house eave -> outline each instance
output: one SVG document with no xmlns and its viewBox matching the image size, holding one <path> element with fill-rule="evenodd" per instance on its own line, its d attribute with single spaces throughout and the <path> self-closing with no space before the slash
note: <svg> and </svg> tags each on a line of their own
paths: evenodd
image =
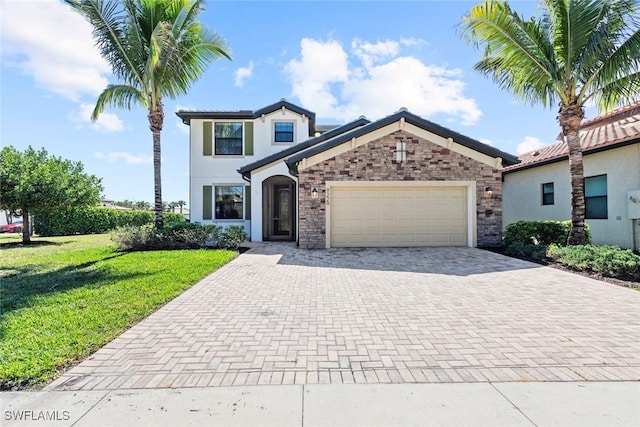
<svg viewBox="0 0 640 427">
<path fill-rule="evenodd" d="M 502 171 L 503 176 L 509 174 L 547 165 L 568 160 L 568 154 L 563 154 L 563 155 L 533 163 L 534 162 L 518 167 Z M 618 143 L 601 146 L 586 150 L 583 151 L 583 156 L 587 156 L 635 144 L 640 143 L 640 138 L 635 138 Z"/>
<path fill-rule="evenodd" d="M 516 156 L 501 151 L 495 148 L 424 119 L 409 112 L 404 110 L 357 129 L 351 131 L 290 157 L 286 161 L 289 167 L 302 160 L 324 152 L 354 139 L 378 130 L 397 122 L 405 122 L 438 136 L 444 138 L 448 138 L 467 148 L 493 158 L 500 158 L 507 165 L 516 164 L 518 160 Z"/>
</svg>

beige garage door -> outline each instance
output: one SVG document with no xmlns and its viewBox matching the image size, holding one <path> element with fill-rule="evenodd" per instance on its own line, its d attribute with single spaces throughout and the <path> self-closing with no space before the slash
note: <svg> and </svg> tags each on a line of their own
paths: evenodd
<svg viewBox="0 0 640 427">
<path fill-rule="evenodd" d="M 330 241 L 332 247 L 426 246 L 467 246 L 467 202 L 466 187 L 426 187 L 332 187 L 330 205 Z"/>
</svg>

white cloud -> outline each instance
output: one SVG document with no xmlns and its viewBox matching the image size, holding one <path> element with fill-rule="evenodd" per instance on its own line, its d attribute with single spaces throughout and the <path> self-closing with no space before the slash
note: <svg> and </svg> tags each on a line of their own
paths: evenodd
<svg viewBox="0 0 640 427">
<path fill-rule="evenodd" d="M 343 83 L 347 81 L 349 74 L 347 55 L 342 46 L 339 42 L 331 40 L 325 43 L 308 38 L 304 38 L 301 42 L 301 60 L 290 60 L 285 67 L 285 72 L 289 77 L 292 84 L 293 95 L 299 99 L 303 105 L 313 108 L 319 116 L 333 117 L 339 116 L 336 96 L 331 93 L 330 87 L 331 83 Z"/>
<path fill-rule="evenodd" d="M 57 0 L 7 0 L 2 2 L 0 33 L 2 38 L 1 51 L 4 65 L 16 67 L 33 78 L 40 87 L 69 99 L 76 101 L 83 95 L 97 96 L 106 86 L 110 69 L 107 63 L 103 60 L 94 44 L 90 25 L 79 15 Z"/>
<path fill-rule="evenodd" d="M 109 133 L 114 132 L 118 132 L 124 130 L 124 125 L 117 115 L 113 113 L 104 112 L 100 114 L 99 118 L 94 122 L 91 121 L 91 115 L 95 106 L 94 104 L 80 104 L 78 110 L 72 112 L 69 116 L 70 120 L 77 123 L 89 124 L 94 129 Z"/>
<path fill-rule="evenodd" d="M 153 157 L 149 155 L 136 155 L 126 152 L 96 152 L 95 157 L 100 159 L 104 159 L 110 162 L 115 162 L 123 159 L 126 163 L 133 164 L 151 164 L 153 161 Z"/>
<path fill-rule="evenodd" d="M 390 114 L 402 107 L 421 116 L 428 117 L 442 112 L 465 125 L 474 124 L 482 114 L 474 99 L 464 96 L 464 84 L 461 70 L 426 64 L 413 56 L 400 56 L 401 47 L 423 43 L 417 39 L 406 39 L 400 42 L 389 40 L 372 43 L 355 38 L 352 43 L 352 56 L 350 57 L 338 41 L 330 40 L 326 42 L 306 38 L 301 41 L 300 59 L 291 60 L 285 67 L 285 71 L 292 85 L 292 91 L 305 107 L 317 112 L 319 116 L 347 121 L 363 114 L 370 119 L 376 119 Z M 352 62 L 359 62 L 361 66 L 354 66 Z"/>
<path fill-rule="evenodd" d="M 421 46 L 426 44 L 428 43 L 424 40 L 419 38 L 409 37 L 411 38 L 402 38 L 399 42 L 405 46 Z"/>
<path fill-rule="evenodd" d="M 383 62 L 386 59 L 396 57 L 399 52 L 400 45 L 398 42 L 390 40 L 374 43 L 364 42 L 357 38 L 353 40 L 351 45 L 354 55 L 360 59 L 366 69 L 371 68 L 374 64 Z"/>
<path fill-rule="evenodd" d="M 479 138 L 478 140 L 483 143 L 487 145 L 492 146 L 494 145 L 492 141 L 488 139 L 484 138 Z"/>
<path fill-rule="evenodd" d="M 252 75 L 254 65 L 253 61 L 250 61 L 248 67 L 241 67 L 236 70 L 234 80 L 234 84 L 239 87 L 243 87 L 245 80 L 249 79 Z"/>
<path fill-rule="evenodd" d="M 545 146 L 547 144 L 543 143 L 538 137 L 525 136 L 523 141 L 517 145 L 517 154 L 520 155 L 537 149 Z"/>
</svg>

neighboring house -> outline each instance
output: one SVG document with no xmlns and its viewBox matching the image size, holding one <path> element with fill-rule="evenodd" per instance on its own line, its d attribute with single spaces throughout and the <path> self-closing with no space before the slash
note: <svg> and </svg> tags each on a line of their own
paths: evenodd
<svg viewBox="0 0 640 427">
<path fill-rule="evenodd" d="M 190 196 L 191 218 L 192 222 L 244 225 L 253 241 L 281 240 L 297 241 L 302 248 L 397 246 L 459 246 L 496 245 L 500 243 L 502 210 L 502 167 L 517 163 L 517 158 L 480 142 L 425 120 L 404 110 L 374 122 L 362 118 L 316 135 L 315 114 L 283 100 L 257 111 L 180 111 L 176 113 L 190 128 Z"/>
<path fill-rule="evenodd" d="M 114 200 L 102 199 L 100 201 L 100 206 L 103 207 L 116 210 L 131 210 L 131 208 L 129 208 L 117 205 L 115 204 Z"/>
<path fill-rule="evenodd" d="M 581 127 L 580 135 L 583 152 L 585 186 L 586 220 L 590 227 L 593 242 L 597 244 L 611 244 L 640 250 L 640 125 L 640 102 L 584 122 Z M 570 220 L 570 201 L 571 191 L 568 158 L 568 147 L 562 142 L 521 155 L 521 163 L 506 168 L 503 172 L 503 226 L 519 220 Z"/>
</svg>

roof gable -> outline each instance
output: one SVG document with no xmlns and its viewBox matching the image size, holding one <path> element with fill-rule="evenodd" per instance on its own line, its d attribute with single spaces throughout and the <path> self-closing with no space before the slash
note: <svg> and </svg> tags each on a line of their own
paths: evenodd
<svg viewBox="0 0 640 427">
<path fill-rule="evenodd" d="M 390 125 L 398 122 L 400 130 L 405 123 L 437 136 L 446 141 L 451 148 L 454 144 L 479 153 L 493 159 L 500 158 L 505 164 L 513 164 L 517 162 L 516 157 L 476 140 L 446 128 L 424 119 L 405 110 L 401 111 L 344 134 L 292 156 L 285 160 L 291 171 L 297 171 L 297 164 L 311 157 L 327 151 L 346 143 L 369 134 L 375 135 Z M 408 133 L 414 133 L 410 129 Z"/>
<path fill-rule="evenodd" d="M 332 129 L 316 137 L 309 139 L 259 160 L 242 167 L 237 171 L 242 175 L 246 177 L 250 175 L 252 171 L 296 153 L 298 153 L 308 148 L 360 127 L 367 125 L 369 121 L 362 117 L 354 121 Z"/>
</svg>

